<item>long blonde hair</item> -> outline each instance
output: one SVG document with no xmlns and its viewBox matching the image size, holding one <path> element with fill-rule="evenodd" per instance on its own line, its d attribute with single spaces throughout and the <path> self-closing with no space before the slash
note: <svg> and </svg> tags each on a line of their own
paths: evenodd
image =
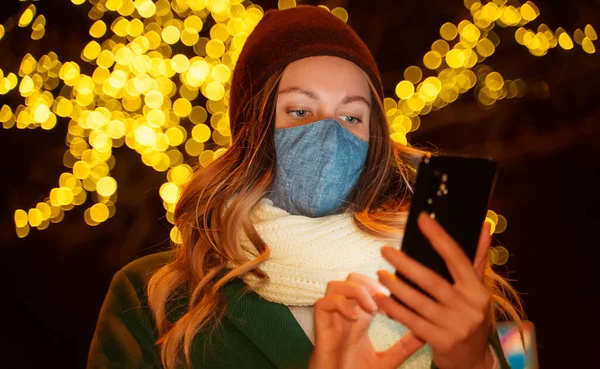
<svg viewBox="0 0 600 369">
<path fill-rule="evenodd" d="M 273 181 L 275 166 L 274 131 L 274 116 L 277 90 L 282 71 L 278 71 L 242 110 L 239 121 L 231 122 L 232 143 L 226 152 L 207 167 L 197 170 L 183 191 L 175 212 L 175 222 L 183 237 L 183 243 L 174 246 L 175 256 L 171 262 L 155 271 L 149 282 L 147 292 L 149 305 L 157 324 L 161 359 L 165 369 L 173 369 L 183 363 L 190 368 L 192 340 L 201 329 L 216 328 L 225 311 L 226 303 L 220 291 L 226 283 L 249 272 L 260 278 L 269 278 L 259 267 L 269 257 L 269 249 L 253 227 L 249 217 L 252 208 L 268 191 Z M 348 211 L 353 215 L 355 224 L 367 234 L 388 239 L 402 231 L 405 222 L 397 215 L 408 209 L 417 163 L 425 152 L 392 142 L 389 138 L 389 131 L 381 100 L 371 83 L 373 106 L 371 116 L 369 149 L 365 167 L 349 200 Z M 489 311 L 492 317 L 503 316 L 520 322 L 522 307 L 517 293 L 504 279 L 493 271 L 488 262 L 484 282 L 494 297 Z M 190 298 L 187 310 L 176 322 L 168 320 L 167 303 L 178 298 L 181 292 Z M 239 246 L 238 233 L 244 231 L 261 255 L 250 261 Z M 226 268 L 229 263 L 239 266 L 233 269 Z M 227 208 L 227 201 L 234 198 Z"/>
</svg>

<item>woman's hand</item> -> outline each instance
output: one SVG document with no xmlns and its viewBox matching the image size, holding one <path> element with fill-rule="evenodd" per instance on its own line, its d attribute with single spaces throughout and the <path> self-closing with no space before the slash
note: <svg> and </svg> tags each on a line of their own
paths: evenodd
<svg viewBox="0 0 600 369">
<path fill-rule="evenodd" d="M 315 346 L 308 369 L 396 369 L 425 343 L 409 332 L 385 352 L 376 352 L 367 334 L 369 326 L 378 309 L 373 297 L 377 293 L 381 293 L 386 297 L 390 292 L 377 281 L 366 276 L 353 273 L 344 281 L 335 281 L 329 282 L 325 296 L 316 302 L 314 308 L 315 334 Z"/>
<path fill-rule="evenodd" d="M 492 368 L 494 360 L 488 344 L 489 324 L 489 310 L 491 295 L 482 282 L 487 255 L 491 239 L 489 224 L 484 223 L 473 265 L 456 243 L 435 220 L 423 213 L 418 220 L 419 226 L 424 235 L 444 260 L 455 282 L 454 286 L 434 272 L 398 250 L 390 247 L 382 247 L 382 254 L 400 273 L 428 293 L 433 299 L 416 290 L 390 273 L 383 271 L 378 272 L 379 280 L 401 301 L 414 310 L 414 312 L 385 295 L 379 294 L 374 298 L 380 309 L 390 317 L 402 323 L 418 337 L 431 345 L 435 365 L 441 369 L 485 369 Z"/>
</svg>

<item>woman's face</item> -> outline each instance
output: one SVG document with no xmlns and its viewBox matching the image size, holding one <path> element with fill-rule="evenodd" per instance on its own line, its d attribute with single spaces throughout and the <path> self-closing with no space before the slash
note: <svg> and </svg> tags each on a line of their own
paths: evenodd
<svg viewBox="0 0 600 369">
<path fill-rule="evenodd" d="M 311 123 L 325 119 L 334 119 L 360 139 L 369 142 L 369 129 L 371 110 L 371 95 L 367 77 L 363 70 L 355 64 L 347 60 L 331 56 L 319 56 L 301 59 L 288 65 L 284 71 L 278 89 L 276 108 L 275 128 L 288 128 Z"/>
</svg>

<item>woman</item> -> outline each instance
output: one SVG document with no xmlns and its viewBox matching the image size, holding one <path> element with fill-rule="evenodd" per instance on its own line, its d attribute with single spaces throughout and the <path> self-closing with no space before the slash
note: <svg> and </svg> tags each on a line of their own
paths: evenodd
<svg viewBox="0 0 600 369">
<path fill-rule="evenodd" d="M 88 368 L 308 368 L 428 368 L 435 365 L 441 369 L 508 368 L 493 330 L 494 319 L 500 312 L 520 320 L 503 291 L 515 292 L 490 269 L 486 254 L 490 241 L 489 228 L 484 226 L 474 266 L 470 263 L 439 225 L 427 216 L 419 219 L 421 229 L 444 258 L 457 281 L 453 286 L 398 251 L 419 152 L 391 142 L 382 105 L 383 89 L 375 61 L 366 46 L 349 27 L 322 8 L 303 6 L 293 9 L 267 12 L 246 42 L 233 74 L 229 112 L 233 142 L 227 152 L 208 167 L 197 171 L 184 190 L 176 209 L 176 224 L 183 234 L 183 244 L 168 252 L 155 254 L 132 262 L 115 275 L 101 311 L 88 359 Z M 390 274 L 397 269 L 436 298 L 432 300 L 417 292 Z M 392 293 L 415 311 L 407 309 L 388 297 Z"/>
</svg>

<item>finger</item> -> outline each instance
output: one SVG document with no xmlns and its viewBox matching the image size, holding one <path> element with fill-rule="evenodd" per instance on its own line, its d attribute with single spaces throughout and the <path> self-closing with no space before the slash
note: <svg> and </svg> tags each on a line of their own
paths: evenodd
<svg viewBox="0 0 600 369">
<path fill-rule="evenodd" d="M 382 363 L 382 368 L 397 368 L 405 361 L 425 344 L 425 342 L 417 337 L 410 331 L 401 337 L 401 339 L 385 351 L 378 353 L 378 355 Z"/>
<path fill-rule="evenodd" d="M 358 283 L 350 281 L 332 281 L 328 283 L 325 296 L 332 295 L 339 295 L 356 300 L 360 307 L 367 312 L 372 314 L 377 311 L 377 306 L 370 293 L 366 287 Z"/>
<path fill-rule="evenodd" d="M 399 304 L 390 298 L 382 294 L 377 294 L 374 298 L 380 309 L 386 313 L 388 317 L 401 323 L 414 333 L 415 336 L 424 341 L 430 343 L 434 347 L 442 343 L 447 334 L 446 330 L 433 324 L 405 307 Z"/>
<path fill-rule="evenodd" d="M 484 273 L 486 264 L 488 259 L 488 253 L 492 238 L 491 233 L 491 227 L 488 221 L 484 222 L 478 243 L 477 249 L 474 261 L 474 265 L 476 273 L 480 280 L 483 280 Z"/>
<path fill-rule="evenodd" d="M 318 315 L 322 315 L 322 313 L 332 313 L 336 312 L 340 314 L 344 319 L 351 321 L 357 321 L 357 316 L 354 305 L 350 300 L 345 297 L 341 295 L 331 295 L 317 300 L 314 306 L 315 312 L 315 317 Z"/>
<path fill-rule="evenodd" d="M 389 296 L 391 292 L 383 285 L 379 281 L 375 279 L 362 274 L 356 273 L 350 273 L 347 278 L 347 281 L 350 281 L 358 283 L 366 287 L 369 292 L 372 296 L 378 293 L 382 293 Z"/>
<path fill-rule="evenodd" d="M 462 301 L 462 296 L 455 290 L 451 284 L 437 273 L 421 264 L 402 252 L 393 248 L 387 247 L 383 247 L 381 251 L 383 257 L 395 267 L 398 272 L 421 288 L 421 289 L 446 306 L 451 306 Z M 389 288 L 391 286 L 384 284 Z"/>
<path fill-rule="evenodd" d="M 418 224 L 423 234 L 446 263 L 447 267 L 455 282 L 460 283 L 466 283 L 477 278 L 472 263 L 461 248 L 443 228 L 439 223 L 423 212 L 418 218 Z"/>
<path fill-rule="evenodd" d="M 381 282 L 391 290 L 394 296 L 418 313 L 420 315 L 434 324 L 448 328 L 451 322 L 448 321 L 447 316 L 447 312 L 445 312 L 443 306 L 410 286 L 406 283 L 387 271 L 379 271 L 378 274 Z"/>
</svg>

